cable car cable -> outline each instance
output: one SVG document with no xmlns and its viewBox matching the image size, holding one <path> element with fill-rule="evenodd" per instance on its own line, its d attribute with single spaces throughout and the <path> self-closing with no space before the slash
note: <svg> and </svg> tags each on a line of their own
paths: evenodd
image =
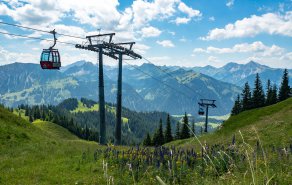
<svg viewBox="0 0 292 185">
<path fill-rule="evenodd" d="M 6 25 L 13 26 L 26 29 L 32 30 L 45 33 L 50 33 L 50 31 L 47 31 L 34 28 L 20 25 L 9 23 L 1 21 L 0 20 L 0 24 L 4 24 Z M 70 35 L 66 34 L 58 33 L 56 34 L 68 37 L 76 38 L 81 39 L 85 39 L 86 41 L 86 38 L 75 36 Z"/>
<path fill-rule="evenodd" d="M 24 35 L 18 34 L 8 33 L 0 31 L 0 34 L 9 35 L 17 37 L 30 38 L 28 39 L 42 40 L 51 42 L 55 40 L 41 38 L 37 37 L 35 37 Z M 62 41 L 58 41 L 57 39 L 56 43 L 57 42 L 70 45 L 75 45 L 73 46 L 77 45 L 75 43 L 71 43 Z"/>
<path fill-rule="evenodd" d="M 148 62 L 148 63 L 152 64 L 157 68 L 169 76 L 177 81 L 178 81 L 175 76 L 174 76 L 170 73 L 164 70 L 158 66 L 157 66 L 152 62 L 148 59 L 142 56 L 142 58 Z M 203 96 L 199 93 L 197 92 L 193 89 L 185 84 L 182 83 L 183 87 L 184 86 L 193 92 L 200 95 L 202 98 Z M 165 67 L 168 69 L 170 68 Z"/>
<path fill-rule="evenodd" d="M 180 94 L 182 94 L 189 98 L 193 98 L 185 93 L 186 92 L 180 91 L 178 90 L 164 82 L 148 73 L 142 70 L 134 65 L 131 64 L 125 61 L 124 62 L 136 69 L 148 76 L 161 83 L 174 90 Z"/>
</svg>

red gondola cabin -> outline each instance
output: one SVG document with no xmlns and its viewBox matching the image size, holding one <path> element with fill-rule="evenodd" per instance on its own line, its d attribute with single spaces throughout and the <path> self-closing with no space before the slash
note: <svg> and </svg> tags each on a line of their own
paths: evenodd
<svg viewBox="0 0 292 185">
<path fill-rule="evenodd" d="M 41 55 L 40 64 L 43 70 L 44 69 L 60 69 L 61 65 L 60 55 L 57 49 L 43 49 L 43 51 Z"/>
</svg>

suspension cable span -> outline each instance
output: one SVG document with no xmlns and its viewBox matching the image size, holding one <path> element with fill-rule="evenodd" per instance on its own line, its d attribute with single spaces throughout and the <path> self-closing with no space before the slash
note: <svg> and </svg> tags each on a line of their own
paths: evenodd
<svg viewBox="0 0 292 185">
<path fill-rule="evenodd" d="M 148 62 L 148 63 L 152 64 L 157 68 L 172 78 L 176 80 L 177 80 L 175 76 L 174 76 L 170 73 L 162 69 L 161 67 L 157 66 L 152 62 L 148 59 L 144 57 L 142 58 Z M 184 86 L 193 92 L 201 96 L 202 97 L 203 97 L 200 93 L 196 92 L 193 88 L 190 87 L 185 84 L 182 83 L 183 87 Z M 167 69 L 169 69 L 168 67 Z"/>
<path fill-rule="evenodd" d="M 192 97 L 188 95 L 182 91 L 180 91 L 171 86 L 155 77 L 144 71 L 134 65 L 131 64 L 125 61 L 124 62 L 126 63 L 139 71 L 150 77 L 163 84 L 179 93 L 186 96 L 187 97 L 191 99 Z"/>
<path fill-rule="evenodd" d="M 24 26 L 16 24 L 9 23 L 1 21 L 0 20 L 0 24 L 3 24 L 16 27 L 22 28 L 30 30 L 32 30 L 45 33 L 50 33 L 50 31 L 47 31 L 43 30 L 30 27 L 26 26 Z M 76 36 L 65 34 L 59 33 L 55 33 L 62 36 L 63 36 L 75 38 L 79 39 L 83 39 L 86 40 L 86 38 Z"/>
<path fill-rule="evenodd" d="M 50 39 L 46 39 L 42 38 L 29 36 L 18 34 L 8 33 L 0 31 L 0 34 L 8 35 L 16 37 L 28 38 L 29 39 L 42 40 L 51 42 L 55 40 Z M 56 42 L 70 45 L 74 45 L 75 47 L 75 43 L 72 43 L 60 41 L 57 40 Z"/>
</svg>

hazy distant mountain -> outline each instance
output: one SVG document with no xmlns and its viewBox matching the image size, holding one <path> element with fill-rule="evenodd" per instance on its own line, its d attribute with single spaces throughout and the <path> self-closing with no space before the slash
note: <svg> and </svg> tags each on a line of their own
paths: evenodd
<svg viewBox="0 0 292 185">
<path fill-rule="evenodd" d="M 252 62 L 250 62 L 246 64 L 239 64 L 231 62 L 222 67 L 218 68 L 217 68 L 210 66 L 200 67 L 196 67 L 192 68 L 192 70 L 205 74 L 219 80 L 231 83 L 238 85 L 242 87 L 247 80 L 251 86 L 253 86 L 256 73 L 259 73 L 261 79 L 264 86 L 269 78 L 271 81 L 279 86 L 283 73 L 283 69 L 270 68 L 270 67 L 251 61 Z M 292 70 L 289 70 L 290 78 L 290 82 L 292 85 Z"/>
<path fill-rule="evenodd" d="M 241 90 L 237 86 L 227 83 L 219 81 L 206 75 L 200 74 L 191 70 L 187 70 L 182 68 L 169 68 L 170 75 L 167 75 L 152 64 L 143 64 L 136 69 L 126 65 L 123 70 L 123 106 L 139 111 L 148 111 L 153 110 L 166 111 L 172 114 L 182 114 L 186 112 L 193 114 L 197 113 L 198 107 L 197 101 L 201 98 L 209 98 L 216 99 L 218 108 L 210 111 L 210 115 L 223 115 L 229 113 L 236 95 Z M 79 61 L 59 71 L 47 71 L 43 70 L 36 64 L 30 64 L 16 63 L 3 66 L 0 66 L 0 76 L 2 80 L 0 83 L 0 102 L 10 106 L 15 106 L 22 103 L 29 104 L 58 104 L 63 100 L 72 97 L 80 98 L 84 97 L 89 99 L 98 100 L 98 66 L 89 62 Z M 105 73 L 105 94 L 107 102 L 116 102 L 116 92 L 117 70 L 116 68 L 105 66 L 104 75 Z M 150 74 L 153 77 L 150 77 L 144 73 Z M 164 70 L 168 69 L 165 65 Z M 163 81 L 163 84 L 157 81 Z"/>
<path fill-rule="evenodd" d="M 187 70 L 180 68 L 165 68 L 161 67 L 163 71 L 158 69 L 157 67 L 152 64 L 144 64 L 136 68 L 125 66 L 123 72 L 123 77 L 124 81 L 131 85 L 139 94 L 142 97 L 149 103 L 150 110 L 162 110 L 170 112 L 174 114 L 181 114 L 185 112 L 194 114 L 198 110 L 198 106 L 197 102 L 202 98 L 209 98 L 217 100 L 218 109 L 210 110 L 215 114 L 223 115 L 230 112 L 231 107 L 233 106 L 234 98 L 241 90 L 237 86 L 227 83 L 222 82 L 203 74 L 197 73 L 191 70 Z M 116 69 L 107 70 L 108 77 L 112 79 L 116 79 Z M 169 75 L 163 72 L 168 70 Z M 149 77 L 150 74 L 153 77 Z"/>
<path fill-rule="evenodd" d="M 43 70 L 36 64 L 31 64 L 17 63 L 1 66 L 0 67 L 0 102 L 10 106 L 16 106 L 22 103 L 27 104 L 57 104 L 66 99 L 72 97 L 80 98 L 85 97 L 90 99 L 97 100 L 98 94 L 98 76 L 96 68 L 92 63 L 87 62 L 77 68 L 78 65 L 73 65 L 62 73 L 59 71 L 53 71 Z M 124 97 L 123 102 L 126 107 L 132 108 L 139 107 L 144 110 L 147 107 L 140 96 L 132 87 L 127 84 L 123 84 Z M 111 102 L 116 102 L 116 83 L 105 76 L 105 93 L 106 101 Z M 78 70 L 74 71 L 74 69 Z"/>
</svg>

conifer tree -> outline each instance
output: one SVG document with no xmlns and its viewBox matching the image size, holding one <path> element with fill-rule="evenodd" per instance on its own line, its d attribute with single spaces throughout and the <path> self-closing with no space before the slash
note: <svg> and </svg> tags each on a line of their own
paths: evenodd
<svg viewBox="0 0 292 185">
<path fill-rule="evenodd" d="M 170 116 L 168 113 L 166 127 L 165 133 L 164 137 L 165 135 L 165 142 L 168 143 L 166 142 L 171 142 L 173 140 L 171 128 Z"/>
<path fill-rule="evenodd" d="M 267 81 L 267 85 L 266 100 L 266 105 L 272 105 L 273 104 L 272 100 L 273 96 L 273 89 L 271 85 L 271 81 L 269 80 Z"/>
<path fill-rule="evenodd" d="M 25 116 L 29 116 L 29 108 L 27 106 L 25 109 Z"/>
<path fill-rule="evenodd" d="M 288 71 L 289 70 L 285 69 L 283 75 L 281 85 L 279 91 L 279 101 L 282 101 L 288 98 L 289 98 L 290 94 L 289 80 Z"/>
<path fill-rule="evenodd" d="M 29 122 L 33 123 L 32 122 L 34 121 L 32 115 L 29 115 Z"/>
<path fill-rule="evenodd" d="M 163 128 L 162 127 L 162 119 L 160 119 L 160 122 L 159 127 L 153 137 L 153 144 L 156 146 L 160 146 L 164 144 Z"/>
<path fill-rule="evenodd" d="M 148 132 L 146 136 L 146 137 L 143 142 L 143 145 L 146 146 L 151 146 L 152 140 L 151 142 L 151 138 Z"/>
<path fill-rule="evenodd" d="M 278 98 L 277 92 L 277 88 L 276 84 L 274 84 L 272 90 L 271 100 L 271 104 L 273 104 L 277 103 L 278 99 L 277 96 Z"/>
<path fill-rule="evenodd" d="M 176 127 L 175 139 L 180 139 L 180 124 L 181 123 L 177 122 Z"/>
<path fill-rule="evenodd" d="M 85 137 L 84 138 L 88 140 L 89 136 L 89 132 L 90 132 L 88 127 L 87 126 L 86 124 L 85 129 Z"/>
<path fill-rule="evenodd" d="M 181 133 L 181 139 L 185 139 L 190 137 L 189 129 L 188 120 L 187 114 L 185 112 L 185 116 L 183 118 L 183 123 Z"/>
<path fill-rule="evenodd" d="M 231 112 L 231 115 L 236 115 L 240 113 L 242 109 L 241 105 L 240 96 L 238 95 L 236 100 L 235 101 L 234 105 Z"/>
<path fill-rule="evenodd" d="M 241 95 L 242 97 L 242 111 L 248 110 L 252 108 L 252 100 L 250 87 L 247 81 L 244 86 L 244 88 Z"/>
<path fill-rule="evenodd" d="M 252 102 L 252 107 L 255 108 L 263 107 L 265 103 L 265 97 L 261 81 L 258 73 L 257 72 L 255 82 L 255 86 L 253 91 Z"/>
</svg>

